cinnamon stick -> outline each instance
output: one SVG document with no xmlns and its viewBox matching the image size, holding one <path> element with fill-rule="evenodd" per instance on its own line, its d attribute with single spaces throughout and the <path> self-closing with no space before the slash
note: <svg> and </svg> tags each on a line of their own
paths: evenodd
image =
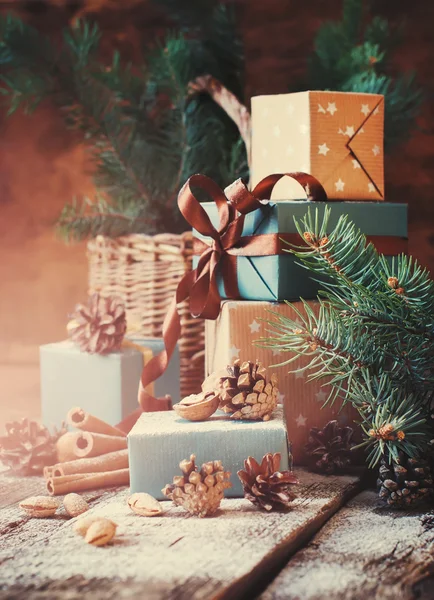
<svg viewBox="0 0 434 600">
<path fill-rule="evenodd" d="M 127 468 L 129 463 L 128 458 L 128 450 L 124 449 L 95 457 L 87 458 L 82 458 L 71 461 L 56 464 L 51 467 L 44 468 L 44 475 L 46 479 L 53 477 L 57 477 L 69 475 L 88 473 L 96 473 L 112 471 Z"/>
<path fill-rule="evenodd" d="M 67 423 L 83 431 L 121 437 L 125 437 L 125 433 L 121 431 L 121 430 L 90 414 L 79 407 L 74 407 L 67 413 Z"/>
<path fill-rule="evenodd" d="M 87 458 L 94 457 L 120 450 L 127 448 L 127 441 L 126 437 L 120 437 L 82 431 L 77 433 L 74 439 L 74 445 L 73 450 L 74 454 L 74 458 Z M 60 462 L 66 462 L 61 460 L 60 460 Z"/>
<path fill-rule="evenodd" d="M 80 492 L 88 490 L 120 486 L 129 484 L 129 468 L 117 470 L 108 472 L 68 475 L 60 477 L 51 477 L 46 481 L 47 491 L 50 495 L 61 495 L 73 492 Z"/>
<path fill-rule="evenodd" d="M 43 475 L 45 479 L 49 478 L 49 477 L 53 476 L 54 472 L 55 465 L 51 466 L 45 466 L 43 469 Z"/>
<path fill-rule="evenodd" d="M 65 462 L 75 460 L 77 456 L 74 451 L 76 444 L 76 440 L 79 435 L 81 435 L 81 432 L 67 432 L 58 439 L 56 443 L 57 453 L 57 458 L 58 462 Z"/>
</svg>

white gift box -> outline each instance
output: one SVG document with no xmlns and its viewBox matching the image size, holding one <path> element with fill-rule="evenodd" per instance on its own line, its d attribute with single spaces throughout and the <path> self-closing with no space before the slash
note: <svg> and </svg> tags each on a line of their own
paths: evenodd
<svg viewBox="0 0 434 600">
<path fill-rule="evenodd" d="M 117 352 L 106 355 L 90 354 L 82 351 L 72 342 L 68 340 L 40 346 L 40 365 L 42 420 L 47 425 L 59 425 L 65 418 L 68 411 L 75 405 L 113 425 L 115 425 L 138 407 L 138 386 L 144 363 L 144 355 L 138 348 L 126 347 Z M 180 401 L 179 378 L 179 354 L 176 348 L 166 372 L 154 384 L 152 393 L 158 398 L 170 393 L 173 403 Z M 149 358 L 162 350 L 164 346 L 162 339 L 135 339 L 131 341 L 146 349 L 145 356 Z"/>
<path fill-rule="evenodd" d="M 203 422 L 190 422 L 179 417 L 175 411 L 152 413 L 143 413 L 129 434 L 128 439 L 131 493 L 146 492 L 158 499 L 164 499 L 161 489 L 168 483 L 172 483 L 173 477 L 181 474 L 178 463 L 194 454 L 199 468 L 205 462 L 212 460 L 221 460 L 226 471 L 230 471 L 232 488 L 225 490 L 225 497 L 243 497 L 243 490 L 237 475 L 247 457 L 252 456 L 259 462 L 267 452 L 281 452 L 281 470 L 287 470 L 289 463 L 288 439 L 282 409 L 278 407 L 270 421 L 264 422 L 230 420 L 226 416 L 215 415 Z"/>
</svg>

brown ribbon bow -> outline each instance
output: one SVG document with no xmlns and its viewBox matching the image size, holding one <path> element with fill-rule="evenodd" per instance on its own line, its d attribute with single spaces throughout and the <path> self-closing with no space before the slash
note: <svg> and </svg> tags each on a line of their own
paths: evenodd
<svg viewBox="0 0 434 600">
<path fill-rule="evenodd" d="M 203 175 L 194 175 L 185 183 L 178 196 L 178 205 L 185 219 L 201 234 L 211 239 L 211 244 L 200 243 L 201 253 L 196 269 L 185 274 L 179 283 L 176 294 L 169 307 L 163 325 L 163 337 L 165 348 L 160 354 L 152 358 L 143 370 L 139 390 L 139 403 L 143 411 L 166 410 L 167 406 L 163 401 L 157 400 L 147 393 L 145 388 L 163 374 L 167 367 L 181 332 L 180 318 L 177 309 L 178 304 L 189 298 L 190 313 L 195 317 L 214 320 L 219 316 L 221 299 L 218 287 L 217 277 L 219 270 L 225 273 L 224 281 L 226 296 L 233 298 L 239 297 L 236 269 L 236 256 L 251 256 L 274 255 L 282 252 L 282 234 L 266 234 L 255 236 L 242 236 L 245 215 L 267 204 L 264 200 L 268 200 L 275 185 L 282 177 L 288 176 L 299 182 L 305 190 L 309 200 L 326 201 L 327 197 L 322 185 L 313 176 L 303 173 L 274 174 L 265 178 L 250 192 L 240 178 L 223 191 L 213 180 Z M 192 187 L 200 188 L 212 198 L 218 208 L 219 226 L 215 228 L 206 212 L 192 192 Z M 133 417 L 123 425 L 127 430 L 134 420 Z"/>
</svg>

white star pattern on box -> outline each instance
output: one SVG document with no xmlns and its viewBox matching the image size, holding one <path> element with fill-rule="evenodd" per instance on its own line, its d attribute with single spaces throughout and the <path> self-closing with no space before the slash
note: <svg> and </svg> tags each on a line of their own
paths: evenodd
<svg viewBox="0 0 434 600">
<path fill-rule="evenodd" d="M 302 124 L 299 126 L 299 130 L 302 135 L 306 135 L 308 132 L 308 126 L 306 124 Z"/>
<path fill-rule="evenodd" d="M 239 355 L 240 349 L 236 348 L 235 344 L 234 346 L 233 344 L 229 350 L 229 359 L 231 363 L 234 359 L 239 358 Z"/>
<path fill-rule="evenodd" d="M 295 374 L 295 378 L 298 379 L 304 379 L 305 372 L 303 371 L 297 371 Z"/>
<path fill-rule="evenodd" d="M 284 401 L 284 397 L 285 398 L 284 394 L 279 392 L 278 395 L 278 401 L 281 405 Z"/>
<path fill-rule="evenodd" d="M 379 113 L 379 109 L 378 106 L 374 109 L 373 114 L 376 115 Z"/>
<path fill-rule="evenodd" d="M 290 104 L 287 105 L 287 111 L 288 115 L 292 115 L 294 112 L 294 105 L 290 103 Z"/>
<path fill-rule="evenodd" d="M 297 427 L 305 427 L 308 419 L 301 414 L 299 414 L 299 415 L 295 420 Z"/>
<path fill-rule="evenodd" d="M 318 154 L 322 154 L 322 155 L 326 156 L 330 149 L 328 147 L 326 143 L 322 143 L 324 144 L 318 145 Z"/>
<path fill-rule="evenodd" d="M 281 350 L 277 348 L 273 348 L 272 351 L 273 356 L 280 355 L 281 351 Z"/>
<path fill-rule="evenodd" d="M 355 169 L 359 169 L 361 168 L 360 164 L 356 159 L 352 159 L 353 167 Z"/>
<path fill-rule="evenodd" d="M 372 151 L 374 155 L 374 156 L 378 156 L 380 153 L 380 147 L 378 145 L 374 145 L 373 149 L 372 147 Z"/>
<path fill-rule="evenodd" d="M 335 184 L 336 191 L 340 191 L 343 192 L 344 190 L 345 183 L 339 178 L 339 179 Z"/>
<path fill-rule="evenodd" d="M 289 145 L 288 145 L 286 149 L 286 154 L 288 155 L 292 155 L 294 153 L 294 149 L 293 146 Z"/>
<path fill-rule="evenodd" d="M 273 133 L 275 137 L 280 137 L 281 133 L 281 129 L 280 129 L 279 125 L 275 125 L 273 128 Z"/>
<path fill-rule="evenodd" d="M 332 103 L 328 103 L 327 112 L 328 112 L 333 116 L 336 111 L 337 113 L 337 108 L 335 103 L 334 102 Z"/>
<path fill-rule="evenodd" d="M 338 134 L 344 135 L 350 137 L 354 136 L 355 131 L 354 126 L 347 126 L 345 130 L 345 131 L 341 128 L 338 129 Z"/>
<path fill-rule="evenodd" d="M 364 131 L 363 127 L 361 128 L 360 128 L 358 132 L 359 134 L 364 133 Z"/>
<path fill-rule="evenodd" d="M 315 397 L 318 402 L 324 403 L 327 398 L 327 396 L 326 392 L 322 389 L 315 394 Z"/>
<path fill-rule="evenodd" d="M 361 113 L 363 113 L 366 117 L 369 114 L 370 110 L 369 105 L 367 104 L 362 104 L 361 107 Z"/>
<path fill-rule="evenodd" d="M 318 112 L 321 113 L 325 114 L 326 112 L 326 111 L 322 106 L 321 104 L 318 104 Z"/>
<path fill-rule="evenodd" d="M 254 333 L 259 332 L 260 328 L 261 325 L 255 319 L 249 326 L 251 333 Z"/>
<path fill-rule="evenodd" d="M 371 193 L 375 192 L 376 190 L 376 189 L 373 183 L 371 182 L 369 182 L 368 185 L 368 192 Z"/>
</svg>

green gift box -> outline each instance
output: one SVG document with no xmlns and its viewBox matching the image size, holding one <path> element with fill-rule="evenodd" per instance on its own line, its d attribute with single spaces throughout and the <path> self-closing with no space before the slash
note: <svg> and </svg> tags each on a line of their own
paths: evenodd
<svg viewBox="0 0 434 600">
<path fill-rule="evenodd" d="M 378 251 L 390 257 L 405 251 L 407 238 L 407 205 L 403 204 L 380 202 L 318 202 L 302 200 L 292 200 L 266 203 L 260 208 L 245 215 L 241 238 L 272 234 L 278 234 L 278 237 L 293 239 L 296 244 L 302 245 L 302 241 L 297 233 L 294 218 L 300 221 L 307 213 L 309 209 L 313 215 L 318 209 L 319 219 L 323 218 L 326 207 L 331 207 L 329 230 L 333 229 L 342 215 L 347 215 L 378 249 Z M 273 301 L 294 300 L 299 298 L 312 299 L 317 296 L 319 285 L 309 276 L 309 272 L 297 263 L 298 259 L 288 252 L 275 253 L 277 254 L 253 256 L 236 255 L 236 275 L 240 299 L 250 300 Z M 219 217 L 217 207 L 213 201 L 201 204 L 215 229 L 219 224 Z M 224 283 L 226 275 L 219 264 L 217 280 L 221 298 L 228 298 Z M 193 236 L 210 246 L 210 239 L 193 229 Z M 197 266 L 200 257 L 195 255 L 193 266 Z"/>
</svg>

